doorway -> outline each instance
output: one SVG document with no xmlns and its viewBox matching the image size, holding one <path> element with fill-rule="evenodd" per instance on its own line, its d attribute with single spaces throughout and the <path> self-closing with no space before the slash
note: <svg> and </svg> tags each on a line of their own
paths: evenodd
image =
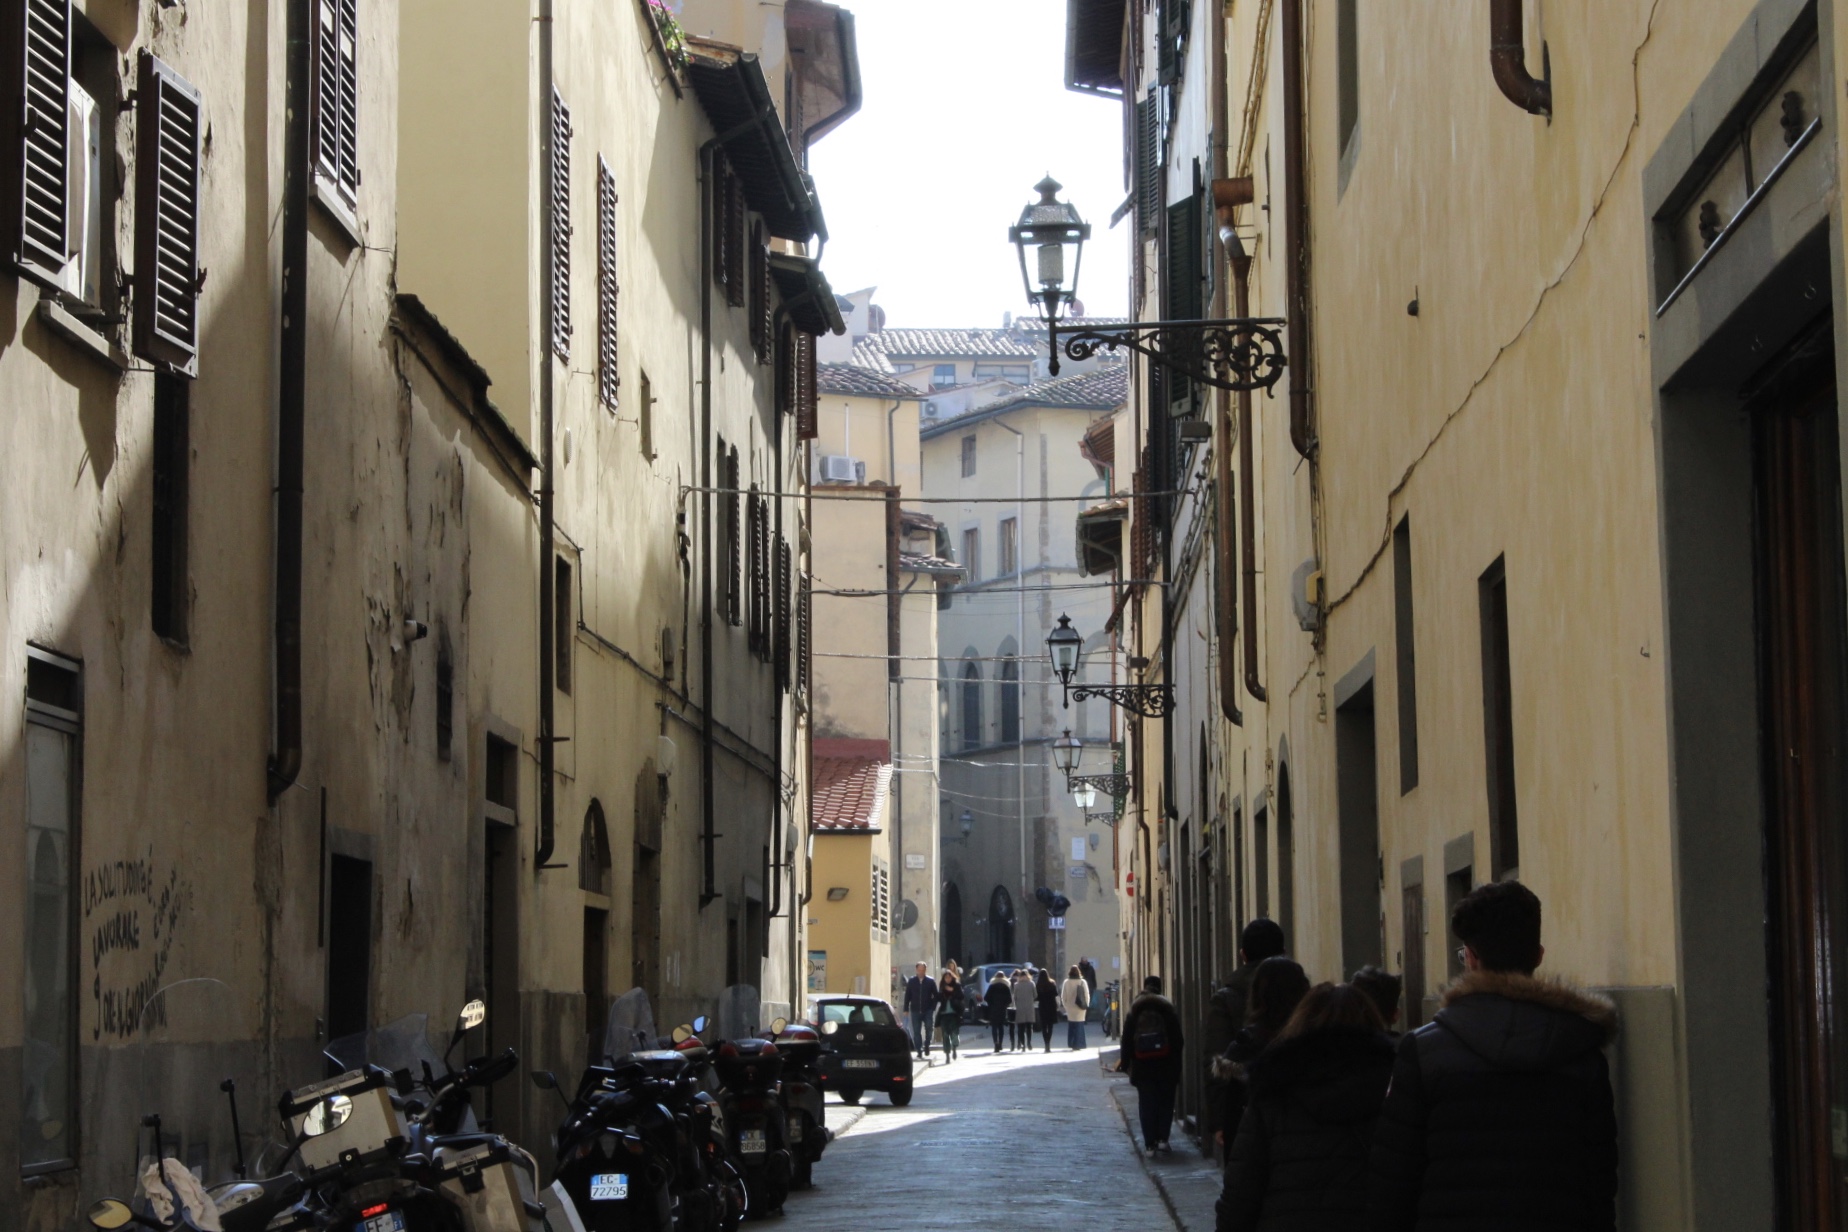
<svg viewBox="0 0 1848 1232">
<path fill-rule="evenodd" d="M 1335 709 L 1335 725 L 1339 843 L 1339 879 L 1343 972 L 1349 975 L 1365 965 L 1380 965 L 1384 959 L 1380 931 L 1380 895 L 1379 890 L 1380 848 L 1374 686 L 1370 679 Z"/>
<path fill-rule="evenodd" d="M 328 939 L 325 998 L 327 1039 L 334 1040 L 369 1029 L 369 991 L 372 950 L 372 863 L 367 860 L 337 854 L 330 856 L 328 878 Z"/>
<path fill-rule="evenodd" d="M 959 886 L 954 882 L 944 882 L 942 894 L 942 964 L 946 967 L 951 960 L 961 961 L 963 957 L 962 932 L 962 907 Z"/>
<path fill-rule="evenodd" d="M 1015 945 L 1015 916 L 1010 894 L 1004 886 L 996 886 L 991 894 L 988 917 L 988 952 L 985 962 L 1008 962 L 1016 960 Z"/>
<path fill-rule="evenodd" d="M 1823 1230 L 1848 1228 L 1848 1054 L 1848 1005 L 1834 993 L 1848 976 L 1848 877 L 1844 877 L 1844 721 L 1848 716 L 1844 636 L 1843 542 L 1838 419 L 1832 362 L 1817 362 L 1803 375 L 1762 396 L 1752 413 L 1755 502 L 1755 562 L 1765 830 L 1764 840 L 1772 1030 L 1774 1151 L 1779 1179 L 1780 1226 Z"/>
</svg>

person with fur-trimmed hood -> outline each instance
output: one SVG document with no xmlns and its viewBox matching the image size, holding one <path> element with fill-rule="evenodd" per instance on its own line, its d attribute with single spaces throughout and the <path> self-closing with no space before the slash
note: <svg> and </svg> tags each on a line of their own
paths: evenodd
<svg viewBox="0 0 1848 1232">
<path fill-rule="evenodd" d="M 1457 903 L 1451 926 L 1464 945 L 1465 974 L 1445 990 L 1435 1020 L 1401 1039 L 1372 1150 L 1369 1204 L 1377 1232 L 1449 1232 L 1492 1227 L 1501 1232 L 1614 1231 L 1618 1164 L 1613 1094 L 1603 1048 L 1616 1034 L 1616 1008 L 1605 999 L 1533 974 L 1543 958 L 1540 900 L 1517 882 L 1482 885 Z"/>
</svg>

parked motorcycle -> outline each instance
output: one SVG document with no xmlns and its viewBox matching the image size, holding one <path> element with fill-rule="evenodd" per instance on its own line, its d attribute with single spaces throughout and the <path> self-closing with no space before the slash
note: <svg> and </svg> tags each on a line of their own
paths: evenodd
<svg viewBox="0 0 1848 1232">
<path fill-rule="evenodd" d="M 585 1070 L 554 1139 L 556 1166 L 554 1185 L 570 1198 L 587 1232 L 731 1232 L 747 1210 L 747 1191 L 726 1147 L 722 1112 L 705 1085 L 705 1059 L 696 1038 L 705 1020 L 677 1029 L 674 1041 L 659 1041 L 645 991 L 636 988 L 617 1000 L 610 1013 L 601 1056 Z M 541 1089 L 560 1090 L 555 1074 L 537 1071 L 532 1078 Z"/>
<path fill-rule="evenodd" d="M 750 1198 L 750 1209 L 760 1217 L 780 1212 L 790 1190 L 793 1163 L 788 1140 L 788 1115 L 779 1084 L 784 1059 L 774 1041 L 764 1038 L 744 1038 L 720 1043 L 713 1056 L 722 1086 L 720 1101 L 732 1151 L 739 1157 Z M 780 1019 L 772 1033 L 783 1025 Z"/>
<path fill-rule="evenodd" d="M 833 1137 L 826 1125 L 824 1096 L 819 1084 L 820 1037 L 814 1029 L 804 1024 L 789 1024 L 779 1019 L 772 1026 L 770 1035 L 775 1041 L 783 1062 L 779 1093 L 786 1119 L 788 1143 L 792 1158 L 792 1188 L 803 1189 L 813 1186 L 812 1169 Z"/>
</svg>

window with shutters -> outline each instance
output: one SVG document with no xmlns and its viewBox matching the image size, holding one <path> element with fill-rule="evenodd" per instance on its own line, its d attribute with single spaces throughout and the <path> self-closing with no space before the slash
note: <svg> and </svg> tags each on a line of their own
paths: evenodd
<svg viewBox="0 0 1848 1232">
<path fill-rule="evenodd" d="M 598 363 L 597 384 L 599 399 L 605 407 L 613 411 L 619 407 L 618 294 L 617 195 L 614 177 L 606 162 L 598 157 L 598 257 L 597 274 L 598 296 Z M 653 453 L 645 443 L 644 453 Z"/>
<path fill-rule="evenodd" d="M 799 686 L 805 695 L 812 689 L 812 578 L 805 571 L 800 578 L 797 606 L 798 632 L 796 642 L 796 674 Z"/>
<path fill-rule="evenodd" d="M 973 433 L 961 437 L 961 451 L 960 456 L 961 468 L 961 477 L 975 477 L 977 465 L 977 438 Z"/>
<path fill-rule="evenodd" d="M 570 143 L 572 132 L 569 108 L 555 89 L 552 95 L 549 151 L 550 168 L 551 252 L 551 347 L 560 360 L 568 361 L 572 331 L 571 312 L 571 278 Z"/>
<path fill-rule="evenodd" d="M 1183 75 L 1186 47 L 1191 24 L 1191 0 L 1157 0 L 1158 44 L 1158 67 L 1159 81 L 1165 86 L 1179 81 Z"/>
<path fill-rule="evenodd" d="M 1200 195 L 1195 194 L 1168 207 L 1163 278 L 1163 318 L 1169 320 L 1197 320 L 1203 316 L 1204 288 L 1204 237 Z M 1165 383 L 1169 408 L 1172 414 L 1189 414 L 1197 407 L 1195 383 L 1179 370 L 1169 369 Z M 1185 361 L 1198 361 L 1196 336 L 1181 335 L 1164 338 L 1164 346 Z"/>
<path fill-rule="evenodd" d="M 749 547 L 749 618 L 748 639 L 751 650 L 762 660 L 769 661 L 772 656 L 772 570 L 769 505 L 766 496 L 753 484 L 748 497 Z"/>
<path fill-rule="evenodd" d="M 9 253 L 16 268 L 36 281 L 51 283 L 59 277 L 69 257 L 68 173 L 72 138 L 69 95 L 73 14 L 68 0 L 20 0 L 5 7 L 9 29 L 6 44 L 6 187 Z"/>
<path fill-rule="evenodd" d="M 774 601 L 774 630 L 773 659 L 778 689 L 785 692 L 789 691 L 793 680 L 792 649 L 792 554 L 789 542 L 786 537 L 778 535 L 776 539 Z"/>
<path fill-rule="evenodd" d="M 798 436 L 800 440 L 814 440 L 818 435 L 817 341 L 814 335 L 797 331 L 797 402 L 796 409 Z"/>
<path fill-rule="evenodd" d="M 1134 186 L 1138 227 L 1144 235 L 1152 235 L 1158 230 L 1161 217 L 1162 200 L 1159 98 L 1157 93 L 1152 92 L 1136 103 L 1135 162 Z"/>
<path fill-rule="evenodd" d="M 196 371 L 198 323 L 197 303 L 204 276 L 198 253 L 202 103 L 201 94 L 160 59 L 143 50 L 139 58 L 136 100 L 136 137 L 135 260 L 132 329 L 134 353 L 192 376 Z"/>
<path fill-rule="evenodd" d="M 718 588 L 720 614 L 727 624 L 735 627 L 741 623 L 740 587 L 739 583 L 741 559 L 739 535 L 740 506 L 739 481 L 739 459 L 735 448 L 728 449 L 720 440 L 721 472 L 720 479 L 717 563 L 721 571 L 721 584 Z"/>
<path fill-rule="evenodd" d="M 753 222 L 749 252 L 750 266 L 750 336 L 754 354 L 760 363 L 769 362 L 772 357 L 774 319 L 769 258 L 768 237 L 761 222 Z"/>
<path fill-rule="evenodd" d="M 360 179 L 357 152 L 357 82 L 358 0 L 316 0 L 316 41 L 312 58 L 312 135 L 316 197 L 349 224 L 356 214 Z"/>
<path fill-rule="evenodd" d="M 119 87 L 116 48 L 81 14 L 72 11 L 67 113 L 69 152 L 65 192 L 67 259 L 56 281 L 60 304 L 99 333 L 113 336 L 117 305 L 115 259 L 116 150 L 114 145 Z"/>
<path fill-rule="evenodd" d="M 745 252 L 746 210 L 741 182 L 731 170 L 722 154 L 714 155 L 710 202 L 712 263 L 715 280 L 726 289 L 726 302 L 735 308 L 745 304 Z"/>
</svg>

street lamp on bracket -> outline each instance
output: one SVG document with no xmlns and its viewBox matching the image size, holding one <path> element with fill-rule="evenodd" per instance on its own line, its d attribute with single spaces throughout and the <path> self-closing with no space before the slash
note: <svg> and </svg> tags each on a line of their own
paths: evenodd
<svg viewBox="0 0 1848 1232">
<path fill-rule="evenodd" d="M 1075 773 L 1081 760 L 1084 744 L 1067 729 L 1052 744 L 1055 765 L 1065 775 L 1067 786 L 1089 818 L 1089 810 L 1099 792 L 1118 800 L 1128 795 L 1133 785 L 1131 776 L 1125 773 L 1081 775 Z"/>
<path fill-rule="evenodd" d="M 1064 355 L 1079 363 L 1090 359 L 1100 350 L 1133 350 L 1157 366 L 1213 387 L 1232 391 L 1271 390 L 1286 367 L 1282 336 L 1285 318 L 1236 318 L 1136 322 L 1096 328 L 1081 325 L 1064 330 Z M 1049 176 L 1034 186 L 1041 198 L 1028 204 L 1007 234 L 1017 249 L 1025 293 L 1047 327 L 1051 376 L 1060 374 L 1060 317 L 1075 305 L 1083 247 L 1092 230 L 1073 205 L 1056 199 L 1063 186 Z"/>
<path fill-rule="evenodd" d="M 1083 638 L 1071 625 L 1068 615 L 1063 614 L 1047 639 L 1048 654 L 1054 671 L 1061 681 L 1064 694 L 1064 708 L 1068 709 L 1073 700 L 1081 702 L 1096 697 L 1145 717 L 1160 718 L 1174 710 L 1175 694 L 1172 684 L 1082 684 L 1074 688 L 1071 684 L 1083 658 Z"/>
</svg>

